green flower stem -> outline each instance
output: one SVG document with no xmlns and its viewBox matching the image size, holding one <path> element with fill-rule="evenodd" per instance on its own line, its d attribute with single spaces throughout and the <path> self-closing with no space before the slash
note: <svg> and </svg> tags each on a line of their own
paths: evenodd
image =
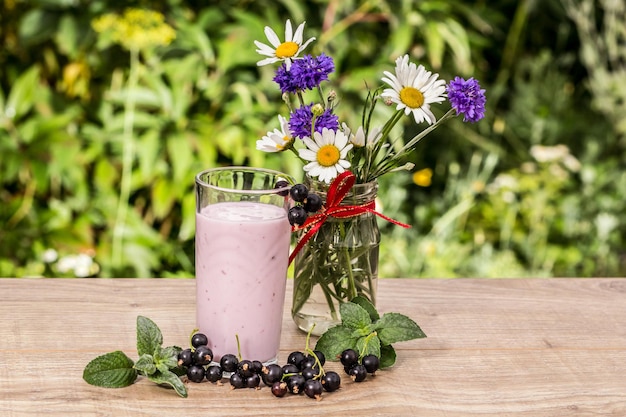
<svg viewBox="0 0 626 417">
<path fill-rule="evenodd" d="M 434 130 L 445 121 L 453 117 L 455 117 L 456 113 L 454 109 L 450 109 L 440 118 L 434 123 L 415 136 L 405 144 L 398 151 L 394 151 L 392 146 L 389 149 L 386 155 L 382 158 L 382 162 L 374 172 L 370 176 L 370 181 L 383 175 L 393 170 L 401 163 L 403 158 L 411 151 L 412 151 L 416 144 L 425 137 L 429 133 Z M 393 119 L 384 126 L 386 127 Z"/>
<path fill-rule="evenodd" d="M 129 76 L 127 86 L 127 94 L 125 99 L 124 108 L 123 143 L 122 168 L 122 173 L 120 195 L 118 202 L 116 217 L 113 233 L 112 252 L 112 261 L 113 265 L 121 267 L 123 259 L 123 238 L 128 208 L 132 176 L 132 167 L 134 156 L 134 145 L 133 130 L 135 110 L 135 101 L 132 92 L 136 87 L 138 83 L 139 73 L 139 50 L 135 48 L 130 48 L 130 63 Z"/>
<path fill-rule="evenodd" d="M 343 245 L 341 252 L 345 261 L 344 265 L 347 276 L 347 295 L 346 299 L 349 301 L 358 295 L 357 288 L 356 289 L 355 279 L 352 267 L 351 256 L 347 245 Z M 341 240 L 345 242 L 346 233 L 345 226 L 345 222 L 340 222 L 339 225 Z"/>
</svg>

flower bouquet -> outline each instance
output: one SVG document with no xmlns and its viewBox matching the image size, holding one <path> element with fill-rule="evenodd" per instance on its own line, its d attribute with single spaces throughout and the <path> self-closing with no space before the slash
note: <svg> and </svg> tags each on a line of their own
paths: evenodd
<svg viewBox="0 0 626 417">
<path fill-rule="evenodd" d="M 396 58 L 394 72 L 384 71 L 381 86 L 368 91 L 361 114 L 361 125 L 352 126 L 340 121 L 334 111 L 338 101 L 335 90 L 325 94 L 322 85 L 335 70 L 333 59 L 323 53 L 316 56 L 302 54 L 315 37 L 304 40 L 304 23 L 300 24 L 294 34 L 291 22 L 286 20 L 284 42 L 269 26 L 264 29 L 269 44 L 256 41 L 257 52 L 265 57 L 257 65 L 279 64 L 274 77 L 289 112 L 288 117 L 278 116 L 278 127 L 257 141 L 257 149 L 266 152 L 291 152 L 303 162 L 304 182 L 310 189 L 327 199 L 320 215 L 293 229 L 300 232 L 300 241 L 295 251 L 294 284 L 292 316 L 300 328 L 308 332 L 315 323 L 315 333 L 320 334 L 340 321 L 339 304 L 361 295 L 375 304 L 377 289 L 379 233 L 374 202 L 377 194 L 378 178 L 391 172 L 413 169 L 413 164 L 405 161 L 407 156 L 426 135 L 448 119 L 462 115 L 465 122 L 476 122 L 484 117 L 486 98 L 477 80 L 457 77 L 447 83 L 421 65 L 415 65 L 407 55 Z M 415 123 L 428 125 L 409 141 L 394 132 L 394 128 L 405 116 L 412 116 Z M 382 125 L 375 124 L 374 113 L 377 105 L 391 107 L 389 119 Z M 431 104 L 447 102 L 450 108 L 438 119 L 431 110 Z M 316 99 L 307 102 L 304 94 L 312 94 Z"/>
</svg>

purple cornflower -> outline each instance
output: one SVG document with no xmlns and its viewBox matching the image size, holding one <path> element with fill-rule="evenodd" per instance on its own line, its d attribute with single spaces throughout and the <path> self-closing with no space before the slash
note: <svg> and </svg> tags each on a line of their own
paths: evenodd
<svg viewBox="0 0 626 417">
<path fill-rule="evenodd" d="M 297 109 L 290 114 L 289 124 L 290 130 L 294 136 L 301 139 L 305 137 L 311 137 L 311 128 L 313 113 L 311 109 L 312 105 L 306 105 Z M 335 131 L 339 128 L 338 118 L 330 109 L 326 109 L 322 114 L 315 119 L 315 131 L 320 132 L 321 134 L 323 128 L 331 129 Z"/>
<path fill-rule="evenodd" d="M 307 55 L 300 59 L 297 59 L 292 62 L 289 72 L 284 64 L 279 67 L 273 80 L 279 85 L 282 93 L 294 93 L 308 89 L 310 90 L 319 86 L 322 81 L 328 80 L 328 75 L 334 71 L 335 67 L 332 58 L 322 53 L 318 56 L 314 57 Z"/>
<path fill-rule="evenodd" d="M 452 108 L 456 110 L 457 115 L 464 114 L 464 122 L 469 121 L 473 123 L 478 121 L 484 117 L 486 100 L 485 95 L 485 90 L 480 88 L 478 81 L 473 78 L 466 80 L 457 76 L 447 84 L 447 90 L 448 98 L 451 104 Z"/>
<path fill-rule="evenodd" d="M 296 60 L 292 66 L 291 71 L 296 84 L 302 89 L 313 89 L 319 86 L 322 81 L 328 80 L 328 75 L 333 72 L 335 68 L 334 63 L 332 58 L 322 53 L 315 58 L 310 55 L 306 55 L 302 59 Z"/>
<path fill-rule="evenodd" d="M 282 93 L 291 93 L 295 94 L 299 89 L 299 85 L 297 84 L 292 72 L 294 65 L 297 60 L 291 64 L 291 69 L 289 72 L 286 68 L 286 64 L 283 63 L 277 70 L 274 78 L 273 79 L 279 86 Z"/>
</svg>

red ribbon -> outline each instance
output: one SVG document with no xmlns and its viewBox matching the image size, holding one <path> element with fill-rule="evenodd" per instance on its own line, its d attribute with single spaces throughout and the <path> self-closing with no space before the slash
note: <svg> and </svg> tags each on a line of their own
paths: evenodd
<svg viewBox="0 0 626 417">
<path fill-rule="evenodd" d="M 349 171 L 345 171 L 334 179 L 329 188 L 327 194 L 326 205 L 317 213 L 308 217 L 304 224 L 300 226 L 294 226 L 291 231 L 296 231 L 310 228 L 299 241 L 289 258 L 289 265 L 294 260 L 296 255 L 302 248 L 317 232 L 329 216 L 341 219 L 355 217 L 367 213 L 372 213 L 396 225 L 406 228 L 410 228 L 412 226 L 400 222 L 386 216 L 376 211 L 374 201 L 359 205 L 340 205 L 343 200 L 354 185 L 356 178 L 354 174 Z"/>
</svg>

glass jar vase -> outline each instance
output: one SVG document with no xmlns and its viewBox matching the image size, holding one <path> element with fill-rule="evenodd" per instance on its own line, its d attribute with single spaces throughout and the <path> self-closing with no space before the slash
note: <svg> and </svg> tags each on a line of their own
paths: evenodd
<svg viewBox="0 0 626 417">
<path fill-rule="evenodd" d="M 377 288 L 380 234 L 376 217 L 373 213 L 366 213 L 353 217 L 340 219 L 332 217 L 328 217 L 316 234 L 301 248 L 294 261 L 294 282 L 292 312 L 292 318 L 301 330 L 307 332 L 315 325 L 312 334 L 321 336 L 328 328 L 341 323 L 339 305 L 352 299 L 357 296 L 363 296 L 375 305 Z M 366 184 L 355 184 L 340 205 L 360 205 L 374 202 L 377 194 L 378 183 L 374 181 Z M 319 194 L 325 202 L 328 185 L 307 177 L 304 181 L 310 191 Z"/>
</svg>

